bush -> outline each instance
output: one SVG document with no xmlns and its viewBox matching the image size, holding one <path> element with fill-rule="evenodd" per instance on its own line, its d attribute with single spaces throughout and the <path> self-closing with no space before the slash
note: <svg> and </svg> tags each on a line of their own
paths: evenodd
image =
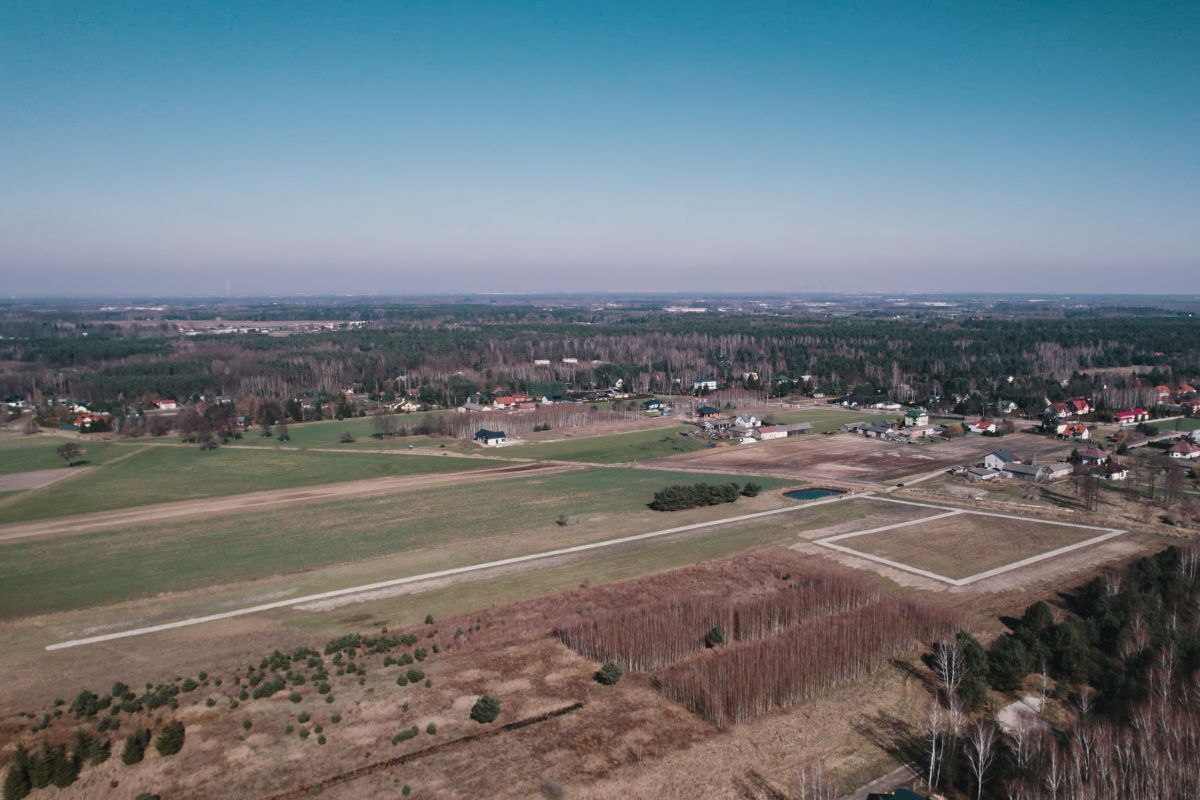
<svg viewBox="0 0 1200 800">
<path fill-rule="evenodd" d="M 437 727 L 435 723 L 429 723 L 426 727 L 426 733 L 430 735 L 437 735 Z"/>
<path fill-rule="evenodd" d="M 340 714 L 334 713 L 330 719 L 331 723 L 335 724 L 340 723 L 341 719 L 342 719 Z"/>
<path fill-rule="evenodd" d="M 300 693 L 294 691 L 290 693 L 289 698 L 290 702 L 295 703 L 300 703 L 302 699 Z"/>
<path fill-rule="evenodd" d="M 409 682 L 417 683 L 425 678 L 425 674 L 422 670 L 415 668 L 409 668 L 406 673 L 406 676 Z"/>
<path fill-rule="evenodd" d="M 128 736 L 125 740 L 121 758 L 123 763 L 128 766 L 136 764 L 143 760 L 145 753 L 145 748 L 150 740 L 150 734 L 148 729 L 143 729 Z"/>
<path fill-rule="evenodd" d="M 31 793 L 33 786 L 30 775 L 30 760 L 27 752 L 24 747 L 18 745 L 13 762 L 6 773 L 3 788 L 3 800 L 20 800 Z"/>
<path fill-rule="evenodd" d="M 741 495 L 748 497 L 754 497 L 760 495 L 764 488 L 760 485 L 749 481 L 741 490 Z"/>
<path fill-rule="evenodd" d="M 709 630 L 706 634 L 704 639 L 706 647 L 711 648 L 715 647 L 720 644 L 722 644 L 726 641 L 723 629 L 718 625 Z"/>
<path fill-rule="evenodd" d="M 391 743 L 395 745 L 402 741 L 405 741 L 416 737 L 419 733 L 419 729 L 415 725 L 410 728 L 402 730 L 392 737 Z"/>
<path fill-rule="evenodd" d="M 605 663 L 594 675 L 595 680 L 604 685 L 614 685 L 619 682 L 623 674 L 622 668 L 619 664 L 610 661 Z"/>
<path fill-rule="evenodd" d="M 479 723 L 484 724 L 492 722 L 499 716 L 501 705 L 499 700 L 489 695 L 483 695 L 473 706 L 470 713 L 470 718 Z"/>
<path fill-rule="evenodd" d="M 165 725 L 159 734 L 154 745 L 161 756 L 168 756 L 176 754 L 183 748 L 185 737 L 185 729 L 183 723 L 177 720 L 172 720 Z"/>
<path fill-rule="evenodd" d="M 298 722 L 303 723 L 308 722 L 311 717 L 310 713 L 308 711 L 304 711 L 299 714 L 298 718 Z"/>
<path fill-rule="evenodd" d="M 427 614 L 424 621 L 426 625 L 431 625 L 434 621 L 433 614 Z"/>
<path fill-rule="evenodd" d="M 252 721 L 248 718 L 242 720 L 241 725 L 244 730 L 249 731 L 252 727 Z"/>
</svg>

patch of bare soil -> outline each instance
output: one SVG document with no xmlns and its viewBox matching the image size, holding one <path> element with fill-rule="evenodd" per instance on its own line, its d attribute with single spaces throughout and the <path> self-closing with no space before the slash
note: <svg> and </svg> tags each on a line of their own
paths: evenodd
<svg viewBox="0 0 1200 800">
<path fill-rule="evenodd" d="M 23 491 L 41 488 L 91 471 L 92 467 L 78 467 L 74 468 L 65 468 L 49 469 L 7 474 L 0 474 L 0 492 Z"/>
</svg>

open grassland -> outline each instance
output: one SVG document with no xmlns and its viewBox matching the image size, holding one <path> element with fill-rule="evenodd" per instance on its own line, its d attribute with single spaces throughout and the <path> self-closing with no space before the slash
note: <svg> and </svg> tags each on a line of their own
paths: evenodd
<svg viewBox="0 0 1200 800">
<path fill-rule="evenodd" d="M 131 457 L 100 466 L 83 478 L 56 485 L 0 507 L 0 524 L 12 523 L 184 500 L 225 496 L 240 493 L 384 477 L 467 470 L 490 466 L 486 460 L 453 457 L 256 450 L 231 448 L 202 451 L 194 447 L 148 446 L 135 451 L 132 445 L 108 445 Z"/>
<path fill-rule="evenodd" d="M 277 428 L 272 430 L 272 437 L 263 437 L 257 425 L 243 433 L 243 437 L 237 444 L 251 446 L 297 448 L 380 449 L 407 449 L 409 445 L 416 447 L 439 447 L 446 444 L 446 449 L 464 450 L 473 447 L 472 443 L 446 438 L 435 438 L 414 435 L 381 439 L 373 437 L 377 430 L 375 419 L 369 416 L 336 420 L 329 420 L 301 423 L 289 423 L 288 428 L 289 442 L 280 442 L 276 436 Z M 454 412 L 443 410 L 390 415 L 389 419 L 394 430 L 404 429 L 413 430 L 425 420 Z M 351 434 L 354 442 L 342 442 L 345 433 Z"/>
<path fill-rule="evenodd" d="M 534 444 L 516 445 L 499 449 L 495 454 L 500 456 L 546 460 L 558 460 L 608 464 L 650 460 L 704 449 L 706 440 L 697 435 L 698 429 L 688 426 L 673 427 L 597 436 L 588 436 Z M 681 433 L 692 434 L 685 437 Z"/>
<path fill-rule="evenodd" d="M 1200 417 L 1185 418 L 1187 417 L 1160 421 L 1151 420 L 1149 424 L 1159 429 L 1161 433 L 1165 433 L 1173 431 L 1189 432 L 1200 429 Z"/>
<path fill-rule="evenodd" d="M 838 544 L 855 550 L 889 559 L 955 579 L 960 579 L 1098 536 L 1101 531 L 1091 529 L 1041 523 L 1034 520 L 1020 520 L 968 514 L 917 523 L 905 527 L 838 540 Z"/>
<path fill-rule="evenodd" d="M 785 424 L 808 422 L 812 424 L 814 433 L 822 433 L 839 430 L 842 425 L 885 418 L 895 418 L 899 414 L 875 411 L 845 411 L 830 407 L 826 409 L 819 408 L 784 411 L 767 410 L 763 417 L 768 417 L 776 423 Z"/>
<path fill-rule="evenodd" d="M 0 546 L 0 614 L 5 618 L 111 603 L 155 594 L 228 584 L 335 564 L 400 555 L 390 577 L 477 563 L 556 547 L 713 519 L 792 502 L 773 495 L 733 504 L 670 514 L 650 511 L 645 507 L 655 491 L 669 484 L 697 481 L 695 474 L 597 469 L 403 493 L 397 495 L 307 505 L 291 509 L 165 525 L 137 527 L 55 538 L 16 539 Z M 768 488 L 784 486 L 783 481 L 759 479 Z"/>
<path fill-rule="evenodd" d="M 67 441 L 76 441 L 84 450 L 81 461 L 93 466 L 104 462 L 124 452 L 121 448 L 109 443 L 82 439 L 75 440 L 47 434 L 39 434 L 34 436 L 10 437 L 0 438 L 0 474 L 8 474 L 66 467 L 65 463 L 56 452 L 57 448 Z"/>
</svg>

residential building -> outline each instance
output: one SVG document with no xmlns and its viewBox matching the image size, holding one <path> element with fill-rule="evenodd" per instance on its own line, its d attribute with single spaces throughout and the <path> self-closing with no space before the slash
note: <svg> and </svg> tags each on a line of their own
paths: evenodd
<svg viewBox="0 0 1200 800">
<path fill-rule="evenodd" d="M 1112 416 L 1115 423 L 1122 426 L 1135 425 L 1146 421 L 1149 417 L 1149 412 L 1141 408 L 1137 408 L 1130 410 L 1118 411 Z"/>
<path fill-rule="evenodd" d="M 474 436 L 473 440 L 486 446 L 500 446 L 508 442 L 508 438 L 504 432 L 485 429 L 479 429 Z"/>
<path fill-rule="evenodd" d="M 1089 413 L 1093 410 L 1091 404 L 1087 399 L 1081 397 L 1069 398 L 1066 403 L 1074 415 L 1084 415 Z"/>
<path fill-rule="evenodd" d="M 987 467 L 973 467 L 966 470 L 967 479 L 973 482 L 994 480 L 1002 476 L 1002 472 L 996 469 Z"/>
<path fill-rule="evenodd" d="M 663 405 L 662 401 L 656 398 L 650 398 L 642 402 L 642 410 L 645 412 L 659 412 Z"/>
<path fill-rule="evenodd" d="M 1077 441 L 1086 441 L 1090 439 L 1090 430 L 1086 424 L 1078 422 L 1068 422 L 1058 424 L 1055 429 L 1056 435 L 1060 438 L 1066 439 L 1068 438 Z"/>
<path fill-rule="evenodd" d="M 694 380 L 692 385 L 693 391 L 716 391 L 718 388 L 718 381 L 712 377 L 706 376 Z"/>
<path fill-rule="evenodd" d="M 1122 481 L 1128 479 L 1128 468 L 1124 465 L 1113 460 L 1109 460 L 1096 468 L 1096 473 L 1107 480 L 1116 481 Z"/>
<path fill-rule="evenodd" d="M 1049 416 L 1058 419 L 1066 419 L 1073 414 L 1071 407 L 1064 403 L 1058 402 L 1049 404 L 1045 412 L 1045 416 Z"/>
<path fill-rule="evenodd" d="M 762 425 L 760 418 L 752 414 L 742 414 L 734 418 L 733 422 L 734 426 L 737 426 L 749 428 L 756 428 Z"/>
<path fill-rule="evenodd" d="M 1108 461 L 1109 457 L 1108 453 L 1097 447 L 1091 447 L 1079 452 L 1080 463 L 1087 465 L 1098 465 Z"/>
<path fill-rule="evenodd" d="M 922 407 L 915 407 L 906 412 L 904 419 L 904 426 L 917 427 L 928 426 L 929 422 L 929 416 L 927 410 Z"/>
<path fill-rule="evenodd" d="M 1015 454 L 1007 450 L 997 450 L 985 455 L 982 463 L 984 467 L 995 470 L 1003 470 L 1008 464 L 1017 464 L 1021 463 L 1021 459 Z"/>
<path fill-rule="evenodd" d="M 996 423 L 989 420 L 978 420 L 967 425 L 969 431 L 973 433 L 982 434 L 994 434 L 997 429 Z"/>
<path fill-rule="evenodd" d="M 1175 459 L 1192 460 L 1200 457 L 1200 446 L 1187 439 L 1181 439 L 1172 444 L 1168 451 L 1170 457 Z"/>
<path fill-rule="evenodd" d="M 715 407 L 706 405 L 697 408 L 695 414 L 697 416 L 702 418 L 713 417 L 721 415 L 721 410 Z"/>
</svg>

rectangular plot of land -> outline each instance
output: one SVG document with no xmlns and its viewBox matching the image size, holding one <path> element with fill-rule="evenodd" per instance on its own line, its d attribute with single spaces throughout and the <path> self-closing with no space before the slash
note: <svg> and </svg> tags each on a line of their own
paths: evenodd
<svg viewBox="0 0 1200 800">
<path fill-rule="evenodd" d="M 867 500 L 894 507 L 921 508 L 927 513 L 924 517 L 817 539 L 817 545 L 955 586 L 963 586 L 1106 541 L 1123 534 L 1124 530 L 934 505 L 870 495 Z"/>
<path fill-rule="evenodd" d="M 963 513 L 934 520 L 914 522 L 904 527 L 841 540 L 841 544 L 854 550 L 899 562 L 955 579 L 962 579 L 1095 537 L 1097 530 L 1046 524 L 1034 521 L 995 518 Z"/>
</svg>

